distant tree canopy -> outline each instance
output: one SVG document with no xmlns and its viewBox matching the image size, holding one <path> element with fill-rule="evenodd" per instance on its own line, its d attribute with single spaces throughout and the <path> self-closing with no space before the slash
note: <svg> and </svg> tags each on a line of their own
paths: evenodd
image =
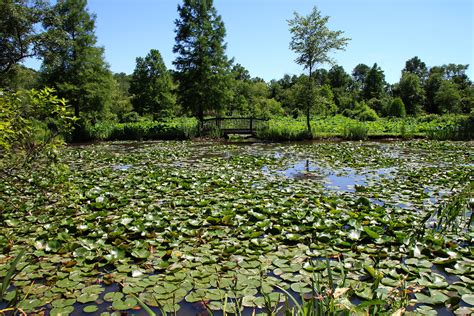
<svg viewBox="0 0 474 316">
<path fill-rule="evenodd" d="M 172 51 L 179 55 L 173 63 L 177 69 L 176 77 L 179 82 L 178 94 L 180 102 L 184 108 L 192 113 L 202 121 L 206 113 L 221 114 L 231 97 L 231 89 L 230 62 L 225 53 L 226 47 L 224 40 L 226 33 L 225 27 L 221 17 L 217 13 L 212 0 L 184 0 L 182 5 L 178 6 L 179 17 L 176 21 L 176 43 Z"/>
<path fill-rule="evenodd" d="M 173 63 L 175 70 L 167 70 L 159 51 L 151 49 L 147 56 L 137 58 L 134 74 L 112 73 L 104 59 L 104 49 L 98 46 L 95 31 L 95 15 L 87 10 L 87 0 L 2 0 L 0 4 L 0 89 L 10 92 L 32 89 L 54 88 L 59 98 L 65 98 L 80 123 L 76 131 L 81 132 L 81 126 L 105 120 L 124 122 L 165 119 L 177 115 L 192 115 L 200 119 L 210 115 L 236 115 L 269 117 L 277 115 L 305 116 L 310 131 L 310 116 L 340 114 L 363 120 L 374 120 L 381 116 L 402 117 L 406 115 L 470 113 L 474 111 L 474 86 L 467 74 L 468 64 L 452 64 L 429 66 L 417 56 L 406 61 L 398 82 L 391 84 L 386 83 L 384 70 L 376 63 L 371 66 L 361 63 L 349 70 L 333 63 L 329 53 L 345 48 L 349 39 L 343 37 L 343 31 L 331 31 L 327 26 L 329 17 L 322 15 L 315 7 L 306 17 L 295 13 L 292 19 L 287 21 L 291 35 L 290 47 L 297 55 L 296 62 L 309 72 L 298 75 L 285 75 L 267 82 L 261 78 L 252 76 L 246 67 L 226 57 L 225 27 L 211 0 L 184 0 L 178 7 L 174 52 L 177 56 Z M 41 59 L 42 65 L 39 71 L 22 66 L 22 62 L 31 57 Z M 327 64 L 332 65 L 326 69 L 321 67 Z"/>
</svg>

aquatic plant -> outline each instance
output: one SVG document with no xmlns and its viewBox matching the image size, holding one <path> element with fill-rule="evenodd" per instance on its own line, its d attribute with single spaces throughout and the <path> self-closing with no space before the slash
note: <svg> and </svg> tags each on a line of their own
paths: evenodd
<svg viewBox="0 0 474 316">
<path fill-rule="evenodd" d="M 472 255 L 469 245 L 472 233 L 464 224 L 457 229 L 446 228 L 442 233 L 428 225 L 424 234 L 412 234 L 424 225 L 423 218 L 434 213 L 468 185 L 467 175 L 472 175 L 473 151 L 469 142 L 408 141 L 404 142 L 331 142 L 234 145 L 208 141 L 155 141 L 151 142 L 113 142 L 67 147 L 58 158 L 69 168 L 51 187 L 49 174 L 26 171 L 18 176 L 32 181 L 17 181 L 13 178 L 4 178 L 0 185 L 0 277 L 6 275 L 11 261 L 9 255 L 27 247 L 32 249 L 28 265 L 11 281 L 23 300 L 16 305 L 28 314 L 43 310 L 52 313 L 132 311 L 143 307 L 140 300 L 155 313 L 186 314 L 191 305 L 202 311 L 241 313 L 284 312 L 285 306 L 284 289 L 303 305 L 301 298 L 316 297 L 313 307 L 322 304 L 328 309 L 378 313 L 394 312 L 405 308 L 407 313 L 428 312 L 442 306 L 454 312 L 467 310 L 472 299 Z M 350 289 L 336 298 L 337 288 Z M 288 296 L 288 309 L 296 306 Z"/>
</svg>

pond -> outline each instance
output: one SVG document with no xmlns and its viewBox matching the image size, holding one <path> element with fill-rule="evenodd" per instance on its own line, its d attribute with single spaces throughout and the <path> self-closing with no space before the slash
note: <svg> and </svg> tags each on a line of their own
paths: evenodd
<svg viewBox="0 0 474 316">
<path fill-rule="evenodd" d="M 318 279 L 318 297 L 331 296 L 339 309 L 394 312 L 406 307 L 407 313 L 468 314 L 473 311 L 474 269 L 472 209 L 472 181 L 474 173 L 474 148 L 472 142 L 432 142 L 419 140 L 403 142 L 354 142 L 256 143 L 239 144 L 210 142 L 115 142 L 67 147 L 60 159 L 67 166 L 53 176 L 40 173 L 24 173 L 24 182 L 6 179 L 0 187 L 0 251 L 0 279 L 4 276 L 15 253 L 27 249 L 7 298 L 13 298 L 16 290 L 23 298 L 19 306 L 28 313 L 74 314 L 110 314 L 114 313 L 146 314 L 138 299 L 158 314 L 162 312 L 184 315 L 230 312 L 242 306 L 245 314 L 265 311 L 265 306 L 283 306 L 290 293 L 298 300 L 310 296 Z"/>
</svg>

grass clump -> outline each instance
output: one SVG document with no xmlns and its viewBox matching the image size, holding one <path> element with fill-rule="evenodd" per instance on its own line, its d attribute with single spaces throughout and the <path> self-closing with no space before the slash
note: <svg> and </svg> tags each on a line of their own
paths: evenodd
<svg viewBox="0 0 474 316">
<path fill-rule="evenodd" d="M 347 140 L 366 140 L 368 137 L 368 129 L 366 125 L 361 123 L 357 123 L 352 125 L 347 126 L 344 130 L 343 138 Z"/>
</svg>

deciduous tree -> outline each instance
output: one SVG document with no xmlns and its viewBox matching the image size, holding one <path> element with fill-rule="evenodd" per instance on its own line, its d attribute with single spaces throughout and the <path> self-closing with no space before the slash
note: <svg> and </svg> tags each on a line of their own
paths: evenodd
<svg viewBox="0 0 474 316">
<path fill-rule="evenodd" d="M 36 56 L 42 39 L 40 24 L 43 20 L 47 7 L 46 1 L 40 0 L 1 0 L 0 6 L 0 78 L 14 66 L 26 58 Z"/>
<path fill-rule="evenodd" d="M 421 84 L 419 76 L 417 74 L 410 72 L 404 72 L 400 80 L 399 87 L 399 93 L 402 100 L 406 108 L 406 112 L 412 115 L 416 115 L 421 112 L 424 101 L 424 96 L 425 92 Z"/>
<path fill-rule="evenodd" d="M 342 37 L 343 31 L 331 31 L 327 26 L 329 16 L 323 16 L 315 6 L 308 16 L 302 16 L 295 12 L 293 19 L 287 20 L 292 36 L 290 47 L 298 56 L 295 61 L 309 71 L 308 82 L 308 100 L 305 107 L 307 122 L 307 127 L 308 133 L 311 133 L 310 117 L 310 113 L 312 105 L 312 99 L 314 86 L 313 73 L 318 65 L 329 63 L 333 63 L 333 60 L 329 57 L 329 53 L 334 50 L 343 50 L 350 39 Z"/>
<path fill-rule="evenodd" d="M 461 98 L 457 85 L 449 81 L 445 80 L 441 84 L 437 92 L 436 92 L 434 100 L 438 110 L 441 114 L 452 113 L 461 113 Z"/>
</svg>

